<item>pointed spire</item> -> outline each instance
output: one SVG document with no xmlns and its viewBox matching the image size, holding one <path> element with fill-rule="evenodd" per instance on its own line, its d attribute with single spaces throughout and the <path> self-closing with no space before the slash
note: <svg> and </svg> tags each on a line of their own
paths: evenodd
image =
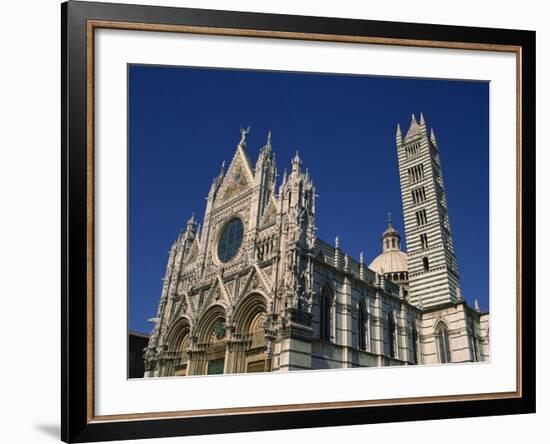
<svg viewBox="0 0 550 444">
<path fill-rule="evenodd" d="M 340 243 L 338 235 L 337 235 L 335 239 L 334 259 L 334 266 L 338 268 L 342 267 L 341 266 L 341 256 Z"/>
<path fill-rule="evenodd" d="M 414 113 L 412 113 L 411 118 L 411 122 L 408 130 L 405 136 L 404 140 L 406 143 L 410 141 L 412 137 L 413 138 L 425 132 L 425 125 L 423 115 L 421 112 L 420 116 L 421 120 L 421 124 L 417 123 L 416 117 Z"/>
<path fill-rule="evenodd" d="M 285 168 L 283 173 L 282 184 L 283 186 L 287 181 L 287 169 Z"/>
<path fill-rule="evenodd" d="M 301 164 L 301 160 L 298 149 L 292 161 L 292 170 L 293 174 L 295 172 L 299 173 L 300 171 Z"/>
<path fill-rule="evenodd" d="M 272 136 L 271 130 L 268 131 L 266 146 L 271 146 L 271 142 Z"/>
<path fill-rule="evenodd" d="M 432 143 L 433 144 L 437 146 L 437 142 L 434 130 L 435 129 L 431 128 L 430 139 Z"/>
<path fill-rule="evenodd" d="M 186 233 L 189 235 L 195 234 L 196 222 L 195 214 L 194 211 L 191 217 L 187 222 L 187 228 Z"/>
<path fill-rule="evenodd" d="M 474 301 L 474 309 L 478 312 L 480 312 L 480 308 L 479 303 L 477 298 L 475 298 Z"/>
<path fill-rule="evenodd" d="M 398 147 L 402 144 L 402 134 L 401 129 L 399 123 L 397 124 L 396 135 L 396 143 Z"/>
<path fill-rule="evenodd" d="M 222 177 L 224 176 L 225 172 L 225 160 L 223 160 L 221 164 L 221 166 L 219 176 Z"/>
<path fill-rule="evenodd" d="M 365 269 L 364 254 L 362 250 L 360 253 L 359 259 L 360 263 L 359 272 L 359 278 L 362 280 L 366 279 L 365 278 Z"/>
<path fill-rule="evenodd" d="M 388 228 L 391 228 L 392 226 L 392 221 L 391 212 L 389 212 L 387 213 L 388 221 Z"/>
</svg>

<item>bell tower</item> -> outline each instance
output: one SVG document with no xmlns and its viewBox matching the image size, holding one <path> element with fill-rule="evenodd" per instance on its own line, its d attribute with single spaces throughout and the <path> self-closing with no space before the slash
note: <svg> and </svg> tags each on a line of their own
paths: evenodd
<svg viewBox="0 0 550 444">
<path fill-rule="evenodd" d="M 411 303 L 425 307 L 429 307 L 448 302 L 454 302 L 461 299 L 460 280 L 448 212 L 438 145 L 433 130 L 428 134 L 424 117 L 421 112 L 419 123 L 413 113 L 409 129 L 404 137 L 398 124 L 396 139 L 407 249 L 409 276 L 409 293 Z"/>
</svg>

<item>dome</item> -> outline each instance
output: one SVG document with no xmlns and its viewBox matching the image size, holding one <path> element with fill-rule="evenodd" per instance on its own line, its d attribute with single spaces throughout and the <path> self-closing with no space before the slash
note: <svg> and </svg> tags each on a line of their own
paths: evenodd
<svg viewBox="0 0 550 444">
<path fill-rule="evenodd" d="M 388 213 L 388 226 L 382 235 L 381 239 L 382 245 L 382 253 L 373 260 L 369 266 L 369 268 L 378 274 L 383 275 L 395 283 L 408 285 L 408 267 L 407 254 L 401 250 L 401 237 L 398 231 L 392 226 L 390 213 Z"/>
<path fill-rule="evenodd" d="M 384 252 L 378 256 L 373 260 L 369 266 L 369 268 L 379 274 L 396 273 L 404 272 L 408 272 L 407 254 L 400 250 L 389 250 Z"/>
</svg>

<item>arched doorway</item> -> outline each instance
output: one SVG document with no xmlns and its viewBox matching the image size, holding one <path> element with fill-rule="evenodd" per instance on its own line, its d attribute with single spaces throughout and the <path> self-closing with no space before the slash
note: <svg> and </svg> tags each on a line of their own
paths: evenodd
<svg viewBox="0 0 550 444">
<path fill-rule="evenodd" d="M 236 373 L 249 373 L 270 371 L 266 362 L 267 341 L 266 341 L 264 324 L 266 319 L 267 309 L 266 299 L 260 293 L 253 293 L 245 297 L 236 309 L 234 319 L 235 323 L 233 365 L 233 371 Z"/>
<path fill-rule="evenodd" d="M 190 341 L 190 322 L 185 318 L 181 318 L 172 324 L 172 325 L 167 336 L 167 350 L 163 362 L 163 368 L 161 374 L 164 376 L 186 376 L 187 372 L 189 357 L 188 351 L 191 344 Z"/>
<path fill-rule="evenodd" d="M 202 316 L 199 322 L 197 330 L 197 342 L 196 349 L 193 353 L 193 362 L 191 368 L 191 374 L 204 374 L 211 375 L 224 373 L 226 349 L 225 340 L 226 314 L 225 309 L 220 305 L 214 305 L 207 310 Z"/>
</svg>

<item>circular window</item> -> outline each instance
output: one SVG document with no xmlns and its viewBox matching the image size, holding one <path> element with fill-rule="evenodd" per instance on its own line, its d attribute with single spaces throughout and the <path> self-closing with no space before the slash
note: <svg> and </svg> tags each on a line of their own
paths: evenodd
<svg viewBox="0 0 550 444">
<path fill-rule="evenodd" d="M 223 262 L 227 262 L 235 256 L 242 242 L 244 229 L 241 220 L 238 218 L 234 218 L 228 223 L 224 227 L 218 242 L 218 249 L 217 251 L 219 260 Z"/>
</svg>

